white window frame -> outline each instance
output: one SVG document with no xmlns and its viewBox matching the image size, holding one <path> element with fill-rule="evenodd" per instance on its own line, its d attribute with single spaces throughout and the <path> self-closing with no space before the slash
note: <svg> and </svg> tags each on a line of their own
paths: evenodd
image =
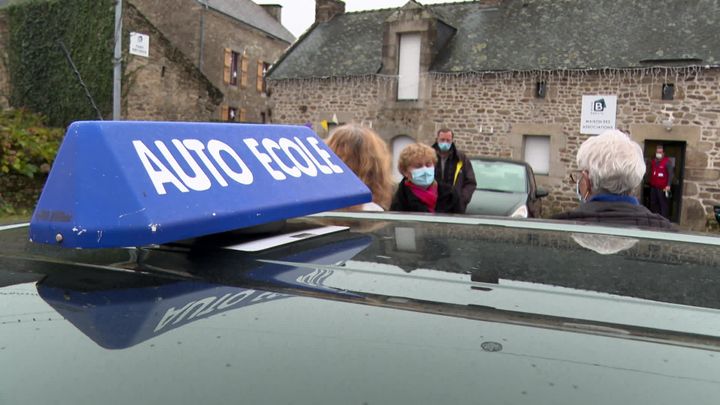
<svg viewBox="0 0 720 405">
<path fill-rule="evenodd" d="M 551 135 L 523 135 L 523 158 L 532 168 L 536 175 L 549 175 L 550 171 L 551 153 Z"/>
<path fill-rule="evenodd" d="M 419 98 L 420 68 L 421 35 L 417 33 L 400 34 L 399 43 L 398 78 L 397 97 L 398 100 L 416 100 Z"/>
</svg>

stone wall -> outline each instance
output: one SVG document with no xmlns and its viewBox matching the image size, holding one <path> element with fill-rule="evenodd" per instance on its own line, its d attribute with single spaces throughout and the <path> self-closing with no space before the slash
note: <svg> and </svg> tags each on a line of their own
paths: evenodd
<svg viewBox="0 0 720 405">
<path fill-rule="evenodd" d="M 195 66 L 156 29 L 133 7 L 127 7 L 125 11 L 124 30 L 140 32 L 150 35 L 149 58 L 128 54 L 126 49 L 124 57 L 126 62 L 123 77 L 122 118 L 136 120 L 201 121 L 209 121 L 216 117 L 216 112 L 222 100 L 222 95 Z"/>
<path fill-rule="evenodd" d="M 261 113 L 265 113 L 266 121 L 270 119 L 272 113 L 266 93 L 257 90 L 258 72 L 258 61 L 273 64 L 290 44 L 268 36 L 261 32 L 244 24 L 228 18 L 217 12 L 209 12 L 206 17 L 205 56 L 202 70 L 212 83 L 220 89 L 225 95 L 224 105 L 245 109 L 245 122 L 262 122 Z M 224 60 L 224 52 L 226 48 L 245 56 L 248 63 L 247 86 L 242 88 L 239 77 L 237 86 L 229 84 L 223 82 Z M 243 74 L 238 72 L 239 76 Z"/>
<path fill-rule="evenodd" d="M 127 0 L 135 8 L 176 46 L 194 65 L 199 66 L 199 41 L 198 35 L 200 31 L 201 13 L 204 8 L 200 1 L 190 0 Z"/>
<path fill-rule="evenodd" d="M 207 77 L 212 84 L 223 92 L 224 98 L 222 105 L 245 110 L 245 122 L 261 122 L 263 113 L 266 120 L 270 120 L 272 113 L 266 93 L 257 90 L 257 72 L 258 61 L 272 64 L 290 44 L 267 35 L 261 31 L 215 10 L 202 6 L 199 2 L 192 0 L 130 0 L 142 14 Z M 226 48 L 246 56 L 248 63 L 248 81 L 246 87 L 224 83 L 224 54 Z M 218 106 L 212 116 L 212 120 L 221 120 L 222 107 Z"/>
<path fill-rule="evenodd" d="M 455 129 L 457 145 L 471 155 L 480 155 L 523 158 L 523 138 L 527 135 L 546 135 L 552 138 L 549 175 L 537 175 L 538 183 L 551 192 L 545 201 L 545 215 L 576 208 L 575 187 L 568 179 L 569 171 L 575 169 L 575 157 L 578 147 L 589 136 L 579 134 L 582 95 L 618 95 L 616 127 L 627 132 L 642 145 L 645 140 L 678 140 L 686 143 L 685 177 L 680 224 L 690 229 L 705 229 L 712 212 L 712 205 L 720 202 L 720 124 L 720 69 L 674 69 L 643 69 L 627 71 L 562 72 L 441 75 L 432 73 L 424 78 L 430 80 L 431 96 L 420 109 L 389 98 L 395 81 L 385 76 L 275 81 L 271 82 L 276 122 L 297 124 L 312 123 L 321 135 L 320 121 L 335 117 L 341 122 L 369 122 L 388 141 L 399 135 L 407 135 L 426 143 L 433 142 L 437 128 L 445 126 Z M 663 83 L 674 83 L 676 96 L 672 101 L 661 100 L 660 91 Z M 548 90 L 545 98 L 535 98 L 535 88 L 538 81 L 546 81 Z M 672 128 L 667 131 L 665 121 L 672 119 Z"/>
</svg>

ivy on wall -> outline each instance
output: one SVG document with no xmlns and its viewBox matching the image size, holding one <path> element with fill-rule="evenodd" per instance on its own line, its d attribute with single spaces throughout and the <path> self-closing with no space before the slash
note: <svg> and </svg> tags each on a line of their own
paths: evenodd
<svg viewBox="0 0 720 405">
<path fill-rule="evenodd" d="M 114 20 L 114 0 L 36 0 L 13 5 L 5 9 L 9 28 L 8 65 L 11 81 L 10 102 L 12 106 L 26 108 L 45 115 L 50 126 L 63 127 L 76 120 L 96 120 L 98 116 L 60 45 L 64 44 L 97 106 L 104 118 L 109 118 L 112 110 L 112 67 Z"/>
</svg>

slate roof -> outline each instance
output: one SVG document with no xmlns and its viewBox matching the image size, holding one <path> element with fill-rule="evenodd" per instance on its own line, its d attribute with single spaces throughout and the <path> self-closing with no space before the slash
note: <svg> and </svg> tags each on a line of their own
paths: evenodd
<svg viewBox="0 0 720 405">
<path fill-rule="evenodd" d="M 195 0 L 204 5 L 206 2 L 208 7 L 218 11 L 245 23 L 289 43 L 293 43 L 295 38 L 281 23 L 276 20 L 260 6 L 249 0 Z"/>
<path fill-rule="evenodd" d="M 431 67 L 431 72 L 454 73 L 477 71 L 509 71 L 624 68 L 677 65 L 707 65 L 716 66 L 720 64 L 720 42 L 716 22 L 720 20 L 720 0 L 502 0 L 498 7 L 488 8 L 477 1 L 430 5 L 425 5 L 444 22 L 456 28 L 457 32 L 435 59 Z M 383 22 L 395 9 L 346 13 L 314 27 L 289 50 L 270 72 L 270 79 L 325 77 L 376 74 L 382 66 Z"/>
</svg>

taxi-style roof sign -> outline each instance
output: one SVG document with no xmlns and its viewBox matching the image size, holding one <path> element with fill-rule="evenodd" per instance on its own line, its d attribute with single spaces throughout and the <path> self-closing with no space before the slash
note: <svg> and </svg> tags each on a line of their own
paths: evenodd
<svg viewBox="0 0 720 405">
<path fill-rule="evenodd" d="M 33 242 L 57 244 L 66 247 L 98 248 L 158 244 L 261 224 L 363 203 L 371 200 L 370 191 L 312 130 L 304 126 L 203 123 L 106 121 L 74 122 L 68 129 L 31 220 L 30 237 Z"/>
</svg>

